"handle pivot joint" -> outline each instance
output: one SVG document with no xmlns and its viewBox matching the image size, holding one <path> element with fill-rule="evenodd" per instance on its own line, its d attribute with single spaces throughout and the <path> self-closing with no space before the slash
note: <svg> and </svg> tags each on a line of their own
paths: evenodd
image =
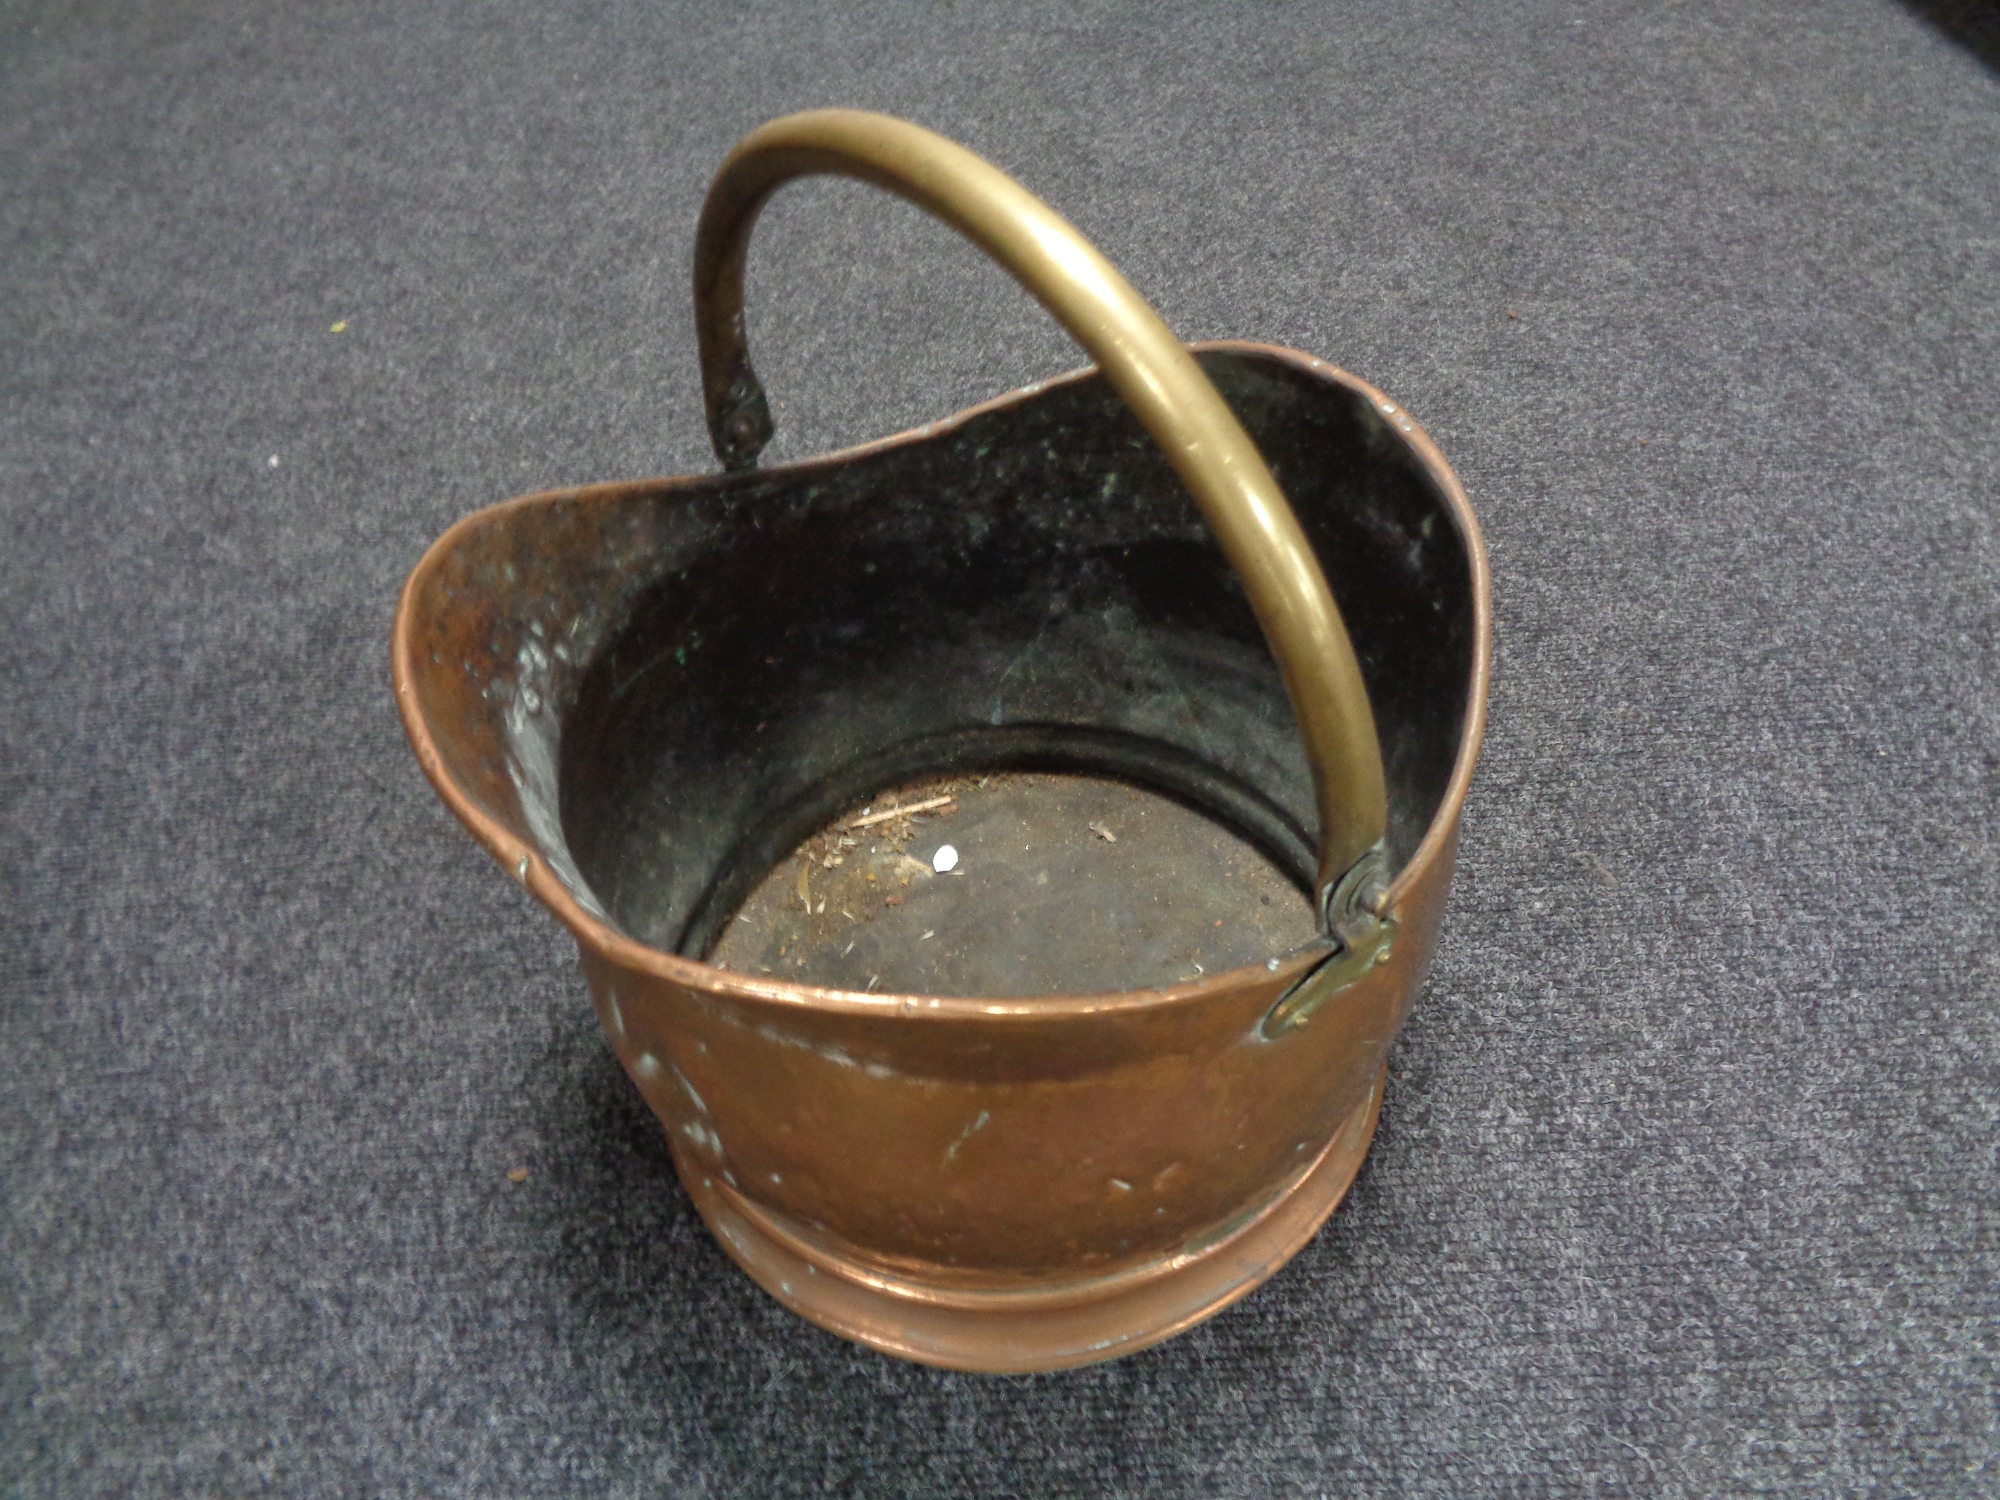
<svg viewBox="0 0 2000 1500">
<path fill-rule="evenodd" d="M 774 433 L 774 424 L 762 383 L 746 361 L 741 364 L 731 380 L 721 400 L 712 406 L 709 417 L 712 444 L 727 471 L 751 469 Z"/>
</svg>

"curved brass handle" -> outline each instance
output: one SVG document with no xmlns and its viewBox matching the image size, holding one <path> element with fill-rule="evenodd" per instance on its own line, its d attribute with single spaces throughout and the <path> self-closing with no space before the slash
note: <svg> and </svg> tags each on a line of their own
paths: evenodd
<svg viewBox="0 0 2000 1500">
<path fill-rule="evenodd" d="M 766 124 L 743 139 L 716 173 L 700 216 L 694 258 L 695 309 L 708 418 L 715 449 L 727 468 L 749 467 L 773 432 L 767 402 L 749 361 L 743 314 L 744 274 L 751 229 L 774 190 L 797 176 L 832 174 L 862 179 L 903 197 L 958 229 L 1007 269 L 1080 343 L 1163 450 L 1199 506 L 1241 582 L 1281 670 L 1303 735 L 1319 808 L 1319 907 L 1330 934 L 1350 943 L 1387 886 L 1380 845 L 1387 824 L 1384 780 L 1372 711 L 1347 632 L 1309 544 L 1257 448 L 1186 349 L 1115 268 L 1069 224 L 1011 178 L 969 151 L 908 122 L 860 111 L 828 110 L 796 114 Z"/>
</svg>

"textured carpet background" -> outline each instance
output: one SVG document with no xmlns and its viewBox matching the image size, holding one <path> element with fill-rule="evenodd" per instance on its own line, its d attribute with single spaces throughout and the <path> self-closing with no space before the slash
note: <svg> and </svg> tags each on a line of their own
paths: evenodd
<svg viewBox="0 0 2000 1500">
<path fill-rule="evenodd" d="M 0 11 L 0 1154 L 0 1487 L 11 1493 L 893 1495 L 1990 1495 L 2000 1490 L 2000 829 L 2000 81 L 1978 54 L 1889 0 L 1016 6 L 8 4 Z M 795 1321 L 710 1244 L 590 1013 L 567 941 L 447 818 L 405 747 L 388 690 L 386 631 L 401 576 L 455 517 L 530 488 L 706 467 L 685 275 L 700 192 L 730 143 L 765 117 L 833 102 L 909 115 L 993 157 L 1080 224 L 1187 337 L 1258 336 L 1334 358 L 1405 401 L 1457 464 L 1489 531 L 1499 617 L 1491 728 L 1436 976 L 1396 1051 L 1380 1139 L 1329 1229 L 1263 1291 L 1190 1335 L 1116 1365 L 1041 1379 L 972 1379 L 890 1362 Z M 889 432 L 1081 361 L 1037 308 L 943 229 L 859 186 L 793 188 L 769 212 L 753 258 L 751 321 L 790 457 Z"/>
</svg>

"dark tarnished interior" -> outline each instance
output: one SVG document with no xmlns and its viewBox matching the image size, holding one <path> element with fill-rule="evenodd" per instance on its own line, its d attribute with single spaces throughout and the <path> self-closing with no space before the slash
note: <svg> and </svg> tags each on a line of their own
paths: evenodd
<svg viewBox="0 0 2000 1500">
<path fill-rule="evenodd" d="M 1163 455 L 1094 374 L 1025 395 L 953 425 L 857 456 L 684 484 L 660 499 L 678 513 L 605 643 L 562 675 L 554 753 L 565 860 L 619 927 L 655 947 L 701 956 L 762 881 L 809 837 L 886 789 L 932 776 L 1055 771 L 1125 782 L 1221 823 L 1305 891 L 1313 872 L 1313 803 L 1305 759 L 1281 679 L 1236 581 Z M 1209 350 L 1199 358 L 1263 451 L 1313 543 L 1349 627 L 1374 706 L 1387 779 L 1392 867 L 1408 860 L 1443 797 L 1458 750 L 1475 666 L 1470 559 L 1450 506 L 1388 415 L 1337 376 L 1264 355 Z M 1226 916 L 1233 895 L 1219 868 L 1214 913 L 1189 913 L 1205 930 Z M 1070 988 L 1103 988 L 1101 945 Z M 1116 900 L 1094 876 L 1078 888 L 1078 902 Z M 961 967 L 955 992 L 980 992 L 977 962 Z M 1239 899 L 1269 904 L 1252 882 Z"/>
</svg>

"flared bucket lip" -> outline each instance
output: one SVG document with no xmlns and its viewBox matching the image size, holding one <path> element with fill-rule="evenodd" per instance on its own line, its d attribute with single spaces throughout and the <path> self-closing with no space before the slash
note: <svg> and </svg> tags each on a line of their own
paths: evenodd
<svg viewBox="0 0 2000 1500">
<path fill-rule="evenodd" d="M 790 1010 L 884 1018 L 1049 1021 L 1177 1007 L 1238 992 L 1248 983 L 1290 979 L 1324 951 L 1301 952 L 1276 965 L 1249 965 L 1170 987 L 1022 997 L 934 996 L 883 991 L 859 992 L 744 974 L 660 950 L 626 935 L 584 906 L 535 845 L 488 814 L 448 772 L 416 696 L 418 603 L 426 585 L 466 538 L 504 512 L 563 499 L 582 503 L 642 484 L 682 484 L 705 476 L 663 476 L 655 480 L 617 481 L 529 494 L 480 509 L 460 519 L 434 541 L 411 572 L 400 594 L 391 638 L 392 680 L 399 714 L 420 766 L 440 797 L 486 850 L 586 948 L 615 965 L 715 997 Z M 1191 352 L 1251 355 L 1284 364 L 1362 395 L 1413 454 L 1443 496 L 1466 549 L 1473 613 L 1473 660 L 1461 737 L 1447 787 L 1421 842 L 1389 887 L 1388 904 L 1393 911 L 1445 850 L 1466 800 L 1484 735 L 1491 664 L 1490 570 L 1479 522 L 1459 480 L 1436 443 L 1404 409 L 1376 387 L 1331 363 L 1287 347 L 1246 340 L 1217 340 L 1189 345 Z M 1086 381 L 1099 373 L 1090 365 L 1009 391 L 936 421 L 848 448 L 768 467 L 765 474 L 808 472 L 950 433 L 975 418 L 1027 402 L 1054 388 Z"/>
</svg>

